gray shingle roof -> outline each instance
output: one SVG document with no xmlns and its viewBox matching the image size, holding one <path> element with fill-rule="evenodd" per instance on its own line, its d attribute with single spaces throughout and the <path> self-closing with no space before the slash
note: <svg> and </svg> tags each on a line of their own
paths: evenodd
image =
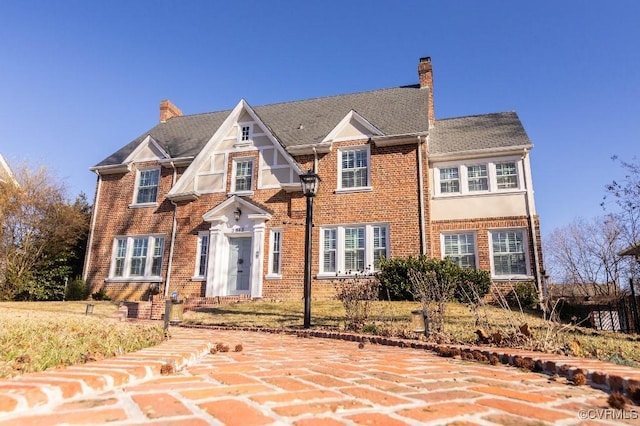
<svg viewBox="0 0 640 426">
<path fill-rule="evenodd" d="M 423 132 L 428 131 L 428 90 L 421 89 L 416 85 L 394 88 L 275 104 L 253 107 L 256 113 L 285 147 L 318 143 L 353 109 L 368 120 L 387 135 Z M 173 158 L 189 156 L 195 156 L 203 147 L 231 112 L 228 110 L 216 112 L 171 118 L 146 132 L 101 162 L 97 166 L 121 164 L 147 135 L 151 135 Z"/>
<path fill-rule="evenodd" d="M 492 149 L 524 147 L 531 147 L 532 145 L 516 113 L 512 112 L 504 112 L 436 120 L 435 125 L 430 131 L 429 153 L 433 155 Z"/>
</svg>

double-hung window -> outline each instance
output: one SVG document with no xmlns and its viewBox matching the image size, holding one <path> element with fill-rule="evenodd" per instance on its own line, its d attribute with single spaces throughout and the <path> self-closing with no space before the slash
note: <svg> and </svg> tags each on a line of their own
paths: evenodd
<svg viewBox="0 0 640 426">
<path fill-rule="evenodd" d="M 272 229 L 270 233 L 270 243 L 268 275 L 275 277 L 279 277 L 281 274 L 281 269 L 282 237 L 282 230 L 278 229 Z"/>
<path fill-rule="evenodd" d="M 339 150 L 339 189 L 350 189 L 367 188 L 369 185 L 369 150 L 367 146 L 362 147 L 348 148 Z"/>
<path fill-rule="evenodd" d="M 472 268 L 476 268 L 475 242 L 474 233 L 468 233 L 466 234 L 446 234 L 442 235 L 442 247 L 443 257 L 450 259 L 461 267 Z"/>
<path fill-rule="evenodd" d="M 486 191 L 489 189 L 487 167 L 484 163 L 479 165 L 473 165 L 467 166 L 467 180 L 468 188 L 469 192 Z"/>
<path fill-rule="evenodd" d="M 157 201 L 160 172 L 159 168 L 152 169 L 140 170 L 138 174 L 136 189 L 135 204 L 145 204 L 156 203 Z"/>
<path fill-rule="evenodd" d="M 527 267 L 526 260 L 527 256 L 525 234 L 524 230 L 499 230 L 491 232 L 493 269 L 495 276 L 502 276 L 527 275 Z"/>
<path fill-rule="evenodd" d="M 198 237 L 197 252 L 196 262 L 195 277 L 206 277 L 207 269 L 208 258 L 209 244 L 209 231 L 204 231 L 199 233 Z"/>
<path fill-rule="evenodd" d="M 518 181 L 517 166 L 515 162 L 508 162 L 506 163 L 501 163 L 495 164 L 496 172 L 496 183 L 498 189 L 518 189 Z"/>
<path fill-rule="evenodd" d="M 459 167 L 448 167 L 446 168 L 440 168 L 440 193 L 460 193 L 460 184 Z"/>
<path fill-rule="evenodd" d="M 164 252 L 164 237 L 157 235 L 150 235 L 148 236 L 130 236 L 116 237 L 114 241 L 114 247 L 110 277 L 114 279 L 129 279 L 136 280 L 143 279 L 156 280 L 160 279 Z"/>
<path fill-rule="evenodd" d="M 248 159 L 238 159 L 234 161 L 234 179 L 233 181 L 234 185 L 233 192 L 248 192 L 252 190 L 253 166 L 253 159 Z"/>
<path fill-rule="evenodd" d="M 377 270 L 380 259 L 388 257 L 388 224 L 356 224 L 342 226 L 328 227 L 321 229 L 320 275 L 349 274 Z"/>
<path fill-rule="evenodd" d="M 363 227 L 344 228 L 344 268 L 345 272 L 354 272 L 363 271 L 365 268 L 365 228 Z"/>
</svg>

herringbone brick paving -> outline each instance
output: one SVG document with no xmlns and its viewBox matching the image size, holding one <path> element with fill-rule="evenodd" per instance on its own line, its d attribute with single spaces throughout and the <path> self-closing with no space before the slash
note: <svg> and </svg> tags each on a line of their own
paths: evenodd
<svg viewBox="0 0 640 426">
<path fill-rule="evenodd" d="M 524 371 L 511 366 L 487 364 L 440 357 L 430 351 L 339 340 L 245 331 L 172 328 L 172 338 L 159 346 L 112 359 L 61 370 L 49 371 L 0 382 L 0 425 L 114 424 L 123 425 L 261 425 L 265 424 L 300 425 L 375 425 L 472 424 L 534 425 L 549 424 L 570 425 L 639 424 L 640 407 L 628 406 L 623 410 L 610 410 L 607 403 L 608 393 L 589 386 L 573 386 L 563 377 Z M 209 347 L 218 342 L 229 346 L 229 351 L 210 354 Z M 241 351 L 234 351 L 237 345 L 242 345 Z"/>
</svg>

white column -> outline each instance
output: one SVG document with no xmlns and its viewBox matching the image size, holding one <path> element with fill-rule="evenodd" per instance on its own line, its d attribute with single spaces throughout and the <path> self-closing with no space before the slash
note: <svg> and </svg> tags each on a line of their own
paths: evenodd
<svg viewBox="0 0 640 426">
<path fill-rule="evenodd" d="M 260 215 L 256 215 L 257 217 L 252 218 L 250 214 L 250 219 L 254 219 L 252 245 L 252 260 L 251 283 L 251 298 L 262 297 L 263 272 L 264 262 L 264 256 L 265 228 L 265 218 Z"/>
<path fill-rule="evenodd" d="M 224 249 L 226 238 L 224 233 L 225 223 L 221 221 L 214 225 L 210 229 L 209 247 L 208 256 L 207 281 L 205 295 L 210 297 L 213 296 L 222 296 L 226 295 L 226 274 L 224 274 L 224 259 L 226 259 Z"/>
</svg>

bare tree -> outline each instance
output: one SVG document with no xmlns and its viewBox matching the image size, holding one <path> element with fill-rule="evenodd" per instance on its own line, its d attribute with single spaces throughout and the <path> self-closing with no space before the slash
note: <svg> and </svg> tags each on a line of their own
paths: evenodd
<svg viewBox="0 0 640 426">
<path fill-rule="evenodd" d="M 63 285 L 61 275 L 67 269 L 72 269 L 67 265 L 72 255 L 71 251 L 76 243 L 86 235 L 88 227 L 87 216 L 75 205 L 67 202 L 64 186 L 50 173 L 44 168 L 32 172 L 26 165 L 14 173 L 16 182 L 0 182 L 0 260 L 0 299 L 49 299 L 54 297 L 52 287 Z M 63 268 L 63 272 L 56 269 Z"/>
<path fill-rule="evenodd" d="M 548 269 L 553 275 L 555 279 L 568 284 L 574 284 L 579 292 L 584 296 L 609 296 L 619 294 L 621 281 L 625 276 L 627 269 L 627 262 L 622 258 L 618 254 L 625 244 L 622 237 L 623 227 L 616 215 L 606 215 L 589 220 L 577 219 L 568 225 L 554 230 L 547 239 L 545 251 Z"/>
</svg>

